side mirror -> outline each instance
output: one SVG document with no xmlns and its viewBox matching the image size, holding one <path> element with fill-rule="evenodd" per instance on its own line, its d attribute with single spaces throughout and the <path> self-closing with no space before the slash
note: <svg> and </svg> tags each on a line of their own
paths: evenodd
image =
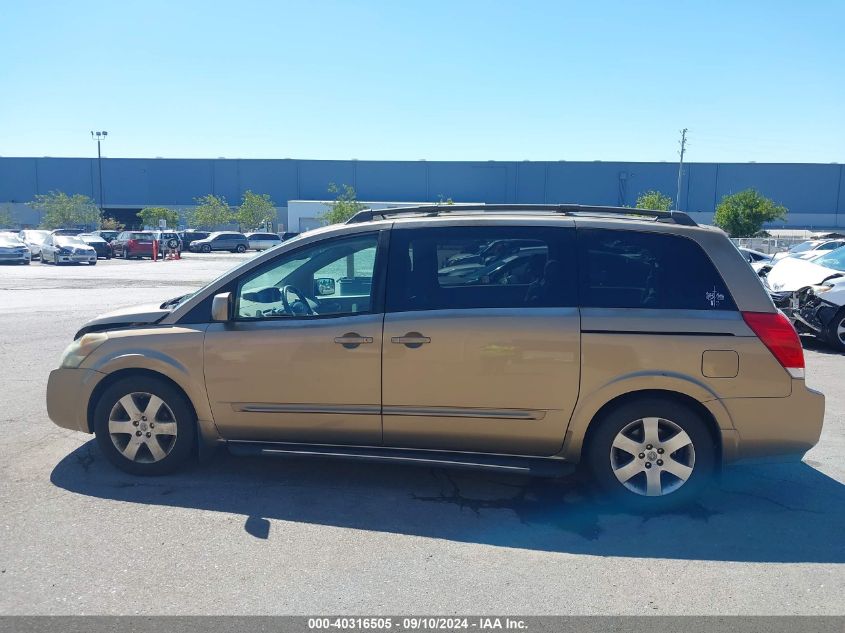
<svg viewBox="0 0 845 633">
<path fill-rule="evenodd" d="M 221 293 L 214 296 L 212 301 L 211 316 L 212 321 L 219 322 L 228 322 L 231 318 L 231 293 Z"/>
<path fill-rule="evenodd" d="M 336 286 L 334 278 L 317 278 L 315 281 L 315 295 L 322 296 L 334 295 L 336 291 Z"/>
</svg>

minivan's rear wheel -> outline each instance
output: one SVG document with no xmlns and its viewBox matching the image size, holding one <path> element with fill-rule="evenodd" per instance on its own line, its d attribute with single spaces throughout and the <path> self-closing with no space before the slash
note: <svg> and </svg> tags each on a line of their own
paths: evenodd
<svg viewBox="0 0 845 633">
<path fill-rule="evenodd" d="M 667 399 L 643 398 L 620 406 L 593 423 L 599 424 L 589 441 L 586 454 L 587 464 L 596 481 L 601 488 L 626 504 L 643 509 L 661 510 L 687 503 L 700 492 L 711 480 L 716 468 L 717 451 L 706 424 L 696 412 L 683 405 Z"/>
<path fill-rule="evenodd" d="M 246 251 L 246 247 L 242 244 L 238 244 L 240 245 L 237 245 L 236 250 L 237 253 L 242 253 Z"/>
<path fill-rule="evenodd" d="M 189 404 L 181 392 L 163 380 L 147 376 L 123 378 L 107 388 L 96 405 L 94 416 L 95 433 L 101 450 L 114 465 L 127 472 L 139 475 L 157 475 L 171 472 L 182 464 L 190 454 L 195 435 L 195 417 Z"/>
</svg>

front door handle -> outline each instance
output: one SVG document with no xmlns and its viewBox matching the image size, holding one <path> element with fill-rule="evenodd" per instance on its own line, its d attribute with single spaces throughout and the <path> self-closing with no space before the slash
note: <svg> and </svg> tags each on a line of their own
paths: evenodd
<svg viewBox="0 0 845 633">
<path fill-rule="evenodd" d="M 423 335 L 417 332 L 410 332 L 402 336 L 391 338 L 391 343 L 398 344 L 402 344 L 409 348 L 413 349 L 421 347 L 423 344 L 427 344 L 431 342 L 431 338 Z"/>
<path fill-rule="evenodd" d="M 373 344 L 373 338 L 362 336 L 354 332 L 350 332 L 338 337 L 333 338 L 335 343 L 343 345 L 344 348 L 349 349 L 354 349 L 363 344 Z"/>
</svg>

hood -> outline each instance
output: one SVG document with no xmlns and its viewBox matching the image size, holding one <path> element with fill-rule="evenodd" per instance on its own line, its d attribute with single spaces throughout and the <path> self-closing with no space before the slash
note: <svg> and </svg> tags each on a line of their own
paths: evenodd
<svg viewBox="0 0 845 633">
<path fill-rule="evenodd" d="M 845 273 L 799 258 L 787 257 L 777 262 L 768 273 L 766 281 L 770 289 L 777 292 L 792 292 L 811 285 L 817 285 L 832 277 L 844 277 Z"/>
<path fill-rule="evenodd" d="M 156 303 L 129 307 L 120 309 L 100 315 L 89 321 L 77 332 L 75 339 L 89 332 L 99 332 L 128 327 L 155 324 L 171 312 L 170 308 L 162 308 L 160 304 Z"/>
</svg>

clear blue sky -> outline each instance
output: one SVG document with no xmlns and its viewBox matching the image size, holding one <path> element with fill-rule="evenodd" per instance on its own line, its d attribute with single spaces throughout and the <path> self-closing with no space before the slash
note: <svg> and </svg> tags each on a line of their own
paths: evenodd
<svg viewBox="0 0 845 633">
<path fill-rule="evenodd" d="M 89 156 L 96 152 L 88 130 L 107 129 L 106 156 L 179 157 L 478 160 L 676 160 L 679 129 L 690 128 L 690 161 L 845 162 L 845 2 L 840 0 L 784 1 L 709 0 L 540 2 L 527 0 L 255 1 L 118 0 L 106 2 L 5 0 L 0 15 L 0 156 Z"/>
</svg>

